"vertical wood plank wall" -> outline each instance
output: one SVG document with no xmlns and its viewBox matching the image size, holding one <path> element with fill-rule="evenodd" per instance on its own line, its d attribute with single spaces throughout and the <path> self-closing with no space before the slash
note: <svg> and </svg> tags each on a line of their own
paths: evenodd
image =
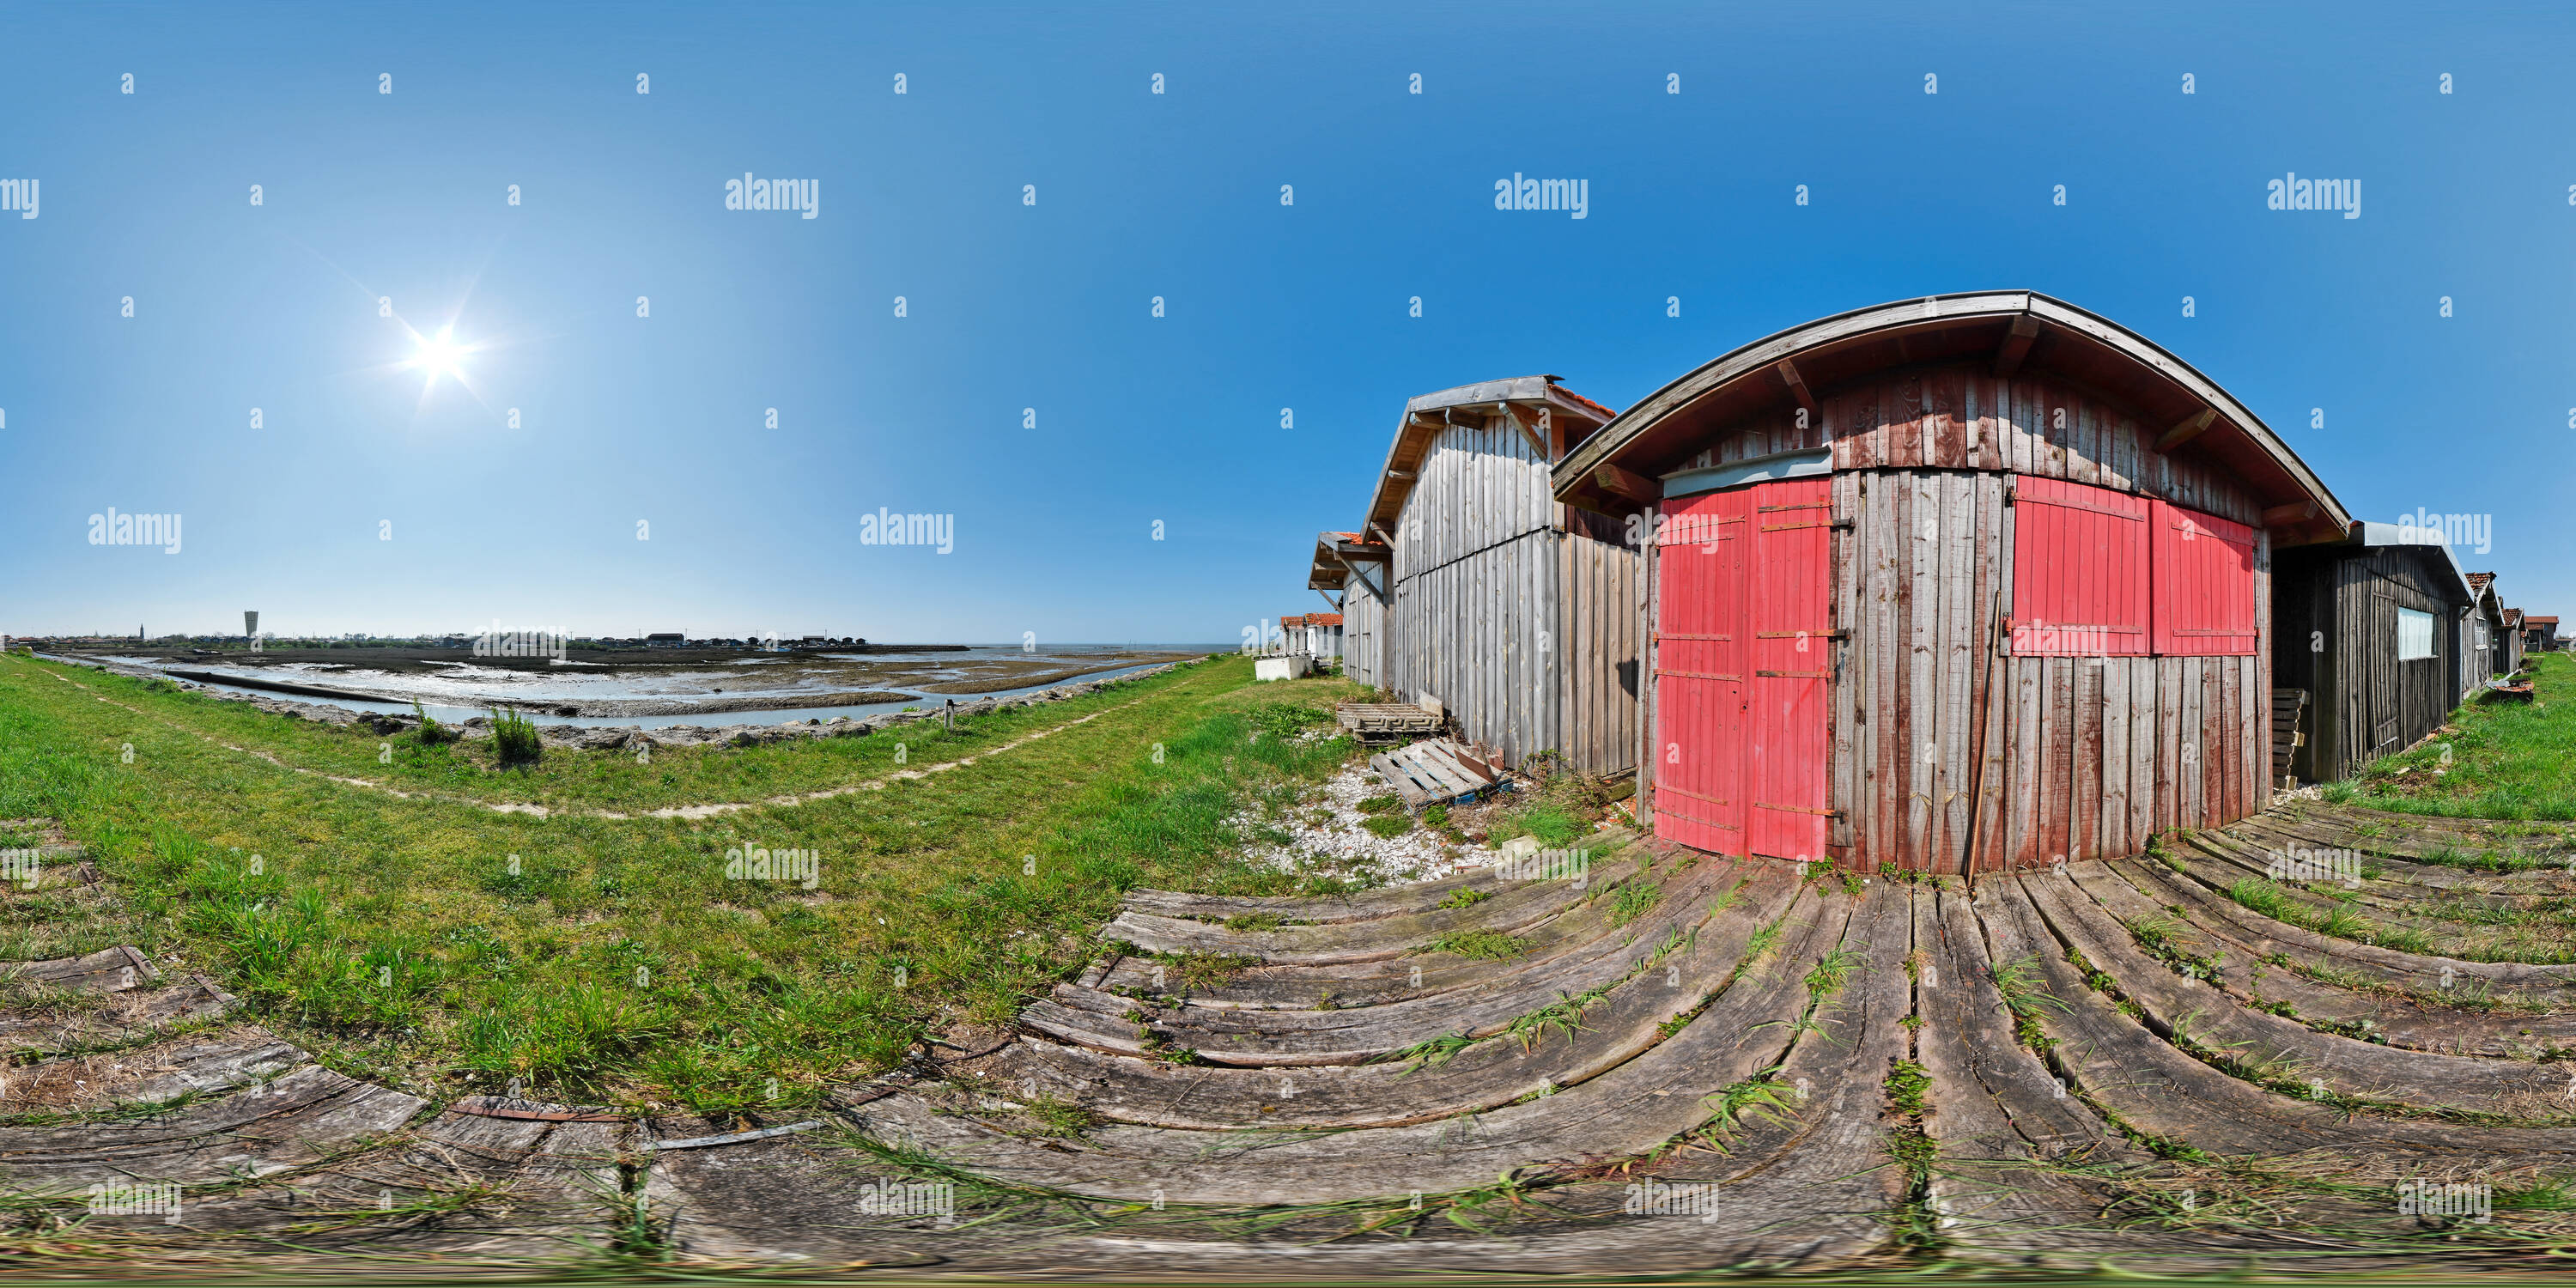
<svg viewBox="0 0 2576 1288">
<path fill-rule="evenodd" d="M 1465 737 L 1495 749 L 1505 764 L 1517 767 L 1536 752 L 1556 750 L 1561 765 L 1597 775 L 1633 764 L 1637 714 L 1637 605 L 1642 595 L 1642 553 L 1612 539 L 1624 530 L 1579 519 L 1568 533 L 1550 487 L 1549 462 L 1520 430 L 1496 418 L 1482 425 L 1453 424 L 1434 435 L 1394 529 L 1393 607 L 1383 613 L 1365 605 L 1349 620 L 1374 640 L 1376 656 L 1350 674 L 1415 702 L 1426 694 L 1437 697 Z"/>
<path fill-rule="evenodd" d="M 2451 689 L 2457 635 L 2439 628 L 2440 620 L 2455 611 L 2445 598 L 2432 593 L 2429 560 L 2410 551 L 2382 548 L 2370 554 L 2335 560 L 2331 579 L 2336 627 L 2331 637 L 2329 655 L 2339 716 L 2329 769 L 2337 779 L 2347 776 L 2371 760 L 2403 749 L 2440 726 L 2459 699 Z M 2433 658 L 2400 662 L 2397 657 L 2397 609 L 2402 607 L 2434 614 Z"/>
<path fill-rule="evenodd" d="M 1840 643 L 1834 699 L 1832 797 L 1841 813 L 1831 836 L 1838 856 L 1857 869 L 1971 870 L 1982 871 L 2139 852 L 2161 828 L 2219 825 L 2259 810 L 2268 799 L 2271 545 L 2259 532 L 2255 555 L 2256 618 L 2263 632 L 2252 656 L 2093 658 L 1991 654 L 1996 612 L 2012 613 L 2009 474 L 2033 474 L 2148 495 L 2259 527 L 2259 503 L 2221 469 L 2149 448 L 2155 433 L 2119 410 L 2043 379 L 1999 379 L 1971 366 L 1912 372 L 1826 398 L 1808 430 L 1784 413 L 1718 436 L 1694 463 L 1710 465 L 1784 450 L 1833 448 L 1835 520 L 1851 524 L 1836 539 L 1834 589 Z"/>
<path fill-rule="evenodd" d="M 1364 565 L 1367 572 L 1347 577 L 1342 602 L 1345 628 L 1343 641 L 1345 677 L 1372 688 L 1387 686 L 1383 648 L 1385 613 L 1376 596 L 1362 581 L 1363 575 L 1376 581 L 1384 578 L 1383 569 Z"/>
<path fill-rule="evenodd" d="M 1567 531 L 1557 537 L 1560 555 L 1558 580 L 1561 602 L 1555 636 L 1561 678 L 1559 750 L 1566 765 L 1586 773 L 1604 774 L 1635 765 L 1643 677 L 1641 651 L 1644 557 L 1641 549 L 1624 543 L 1625 528 L 1576 511 L 1567 515 Z"/>
</svg>

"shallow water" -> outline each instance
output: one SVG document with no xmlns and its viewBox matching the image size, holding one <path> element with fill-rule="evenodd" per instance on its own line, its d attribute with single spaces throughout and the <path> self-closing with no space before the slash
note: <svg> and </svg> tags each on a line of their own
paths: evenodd
<svg viewBox="0 0 2576 1288">
<path fill-rule="evenodd" d="M 335 670 L 303 663 L 253 668 L 119 656 L 119 664 L 154 670 L 177 669 L 403 695 L 398 698 L 324 698 L 225 684 L 206 685 L 227 692 L 286 701 L 333 705 L 380 714 L 411 714 L 414 699 L 434 718 L 453 723 L 487 714 L 492 705 L 537 706 L 625 698 L 812 696 L 815 705 L 780 709 L 645 716 L 558 717 L 538 711 L 524 711 L 536 723 L 585 727 L 762 725 L 846 716 L 854 719 L 915 706 L 936 709 L 953 696 L 960 705 L 983 698 L 1016 696 L 1068 683 L 1119 678 L 1163 663 L 1147 662 L 1054 681 L 970 695 L 933 694 L 906 684 L 876 683 L 866 689 L 907 694 L 903 700 L 861 704 L 835 703 L 834 696 L 856 691 L 797 679 L 712 669 L 634 677 L 588 674 L 568 668 L 540 676 L 464 664 L 437 673 L 404 675 L 358 669 Z M 1001 658 L 1080 665 L 1104 653 L 1138 651 L 1203 653 L 1229 651 L 1229 645 L 1065 645 L 1031 653 L 1015 645 L 976 646 L 965 652 L 870 654 L 792 654 L 736 660 L 733 667 L 787 664 L 818 657 L 844 661 L 941 662 Z M 957 679 L 960 671 L 946 666 L 923 676 L 931 684 Z"/>
</svg>

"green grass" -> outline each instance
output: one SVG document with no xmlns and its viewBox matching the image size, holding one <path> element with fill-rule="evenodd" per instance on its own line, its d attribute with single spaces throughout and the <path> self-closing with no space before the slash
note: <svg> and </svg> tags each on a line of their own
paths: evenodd
<svg viewBox="0 0 2576 1288">
<path fill-rule="evenodd" d="M 505 767 L 520 767 L 533 766 L 541 761 L 543 748 L 536 725 L 514 709 L 493 708 L 489 713 L 494 751 L 499 764 Z"/>
<path fill-rule="evenodd" d="M 2071 1006 L 2047 990 L 2044 967 L 2035 956 L 2025 956 L 1991 964 L 1988 969 L 1989 976 L 2007 1010 L 2014 1018 L 2016 1038 L 2034 1051 L 2045 1052 L 2052 1043 L 2041 1028 L 2040 1019 L 2046 1010 L 2052 1008 L 2062 1013 L 2071 1013 Z"/>
<path fill-rule="evenodd" d="M 873 735 L 752 747 L 663 748 L 649 757 L 552 749 L 539 764 L 502 773 L 489 739 L 431 746 L 262 713 L 243 705 L 16 656 L 0 659 L 0 816 L 60 817 L 107 877 L 115 899 L 81 935 L 181 956 L 251 1002 L 254 1015 L 342 1071 L 434 1094 L 498 1089 L 515 1077 L 560 1098 L 705 1112 L 811 1104 L 829 1083 L 888 1068 L 934 1030 L 959 1019 L 1001 1024 L 1091 956 L 1093 931 L 1138 884 L 1243 896 L 1293 893 L 1303 876 L 1246 860 L 1237 814 L 1276 815 L 1350 759 L 1347 740 L 1255 737 L 1257 711 L 1287 699 L 1323 710 L 1353 687 L 1325 679 L 1251 688 L 1248 661 L 1225 659 L 1058 703 Z M 768 805 L 703 819 L 585 817 L 579 810 L 747 801 L 853 784 L 969 754 L 977 764 L 795 805 Z M 728 849 L 816 851 L 818 885 L 727 878 Z M 0 906 L 0 947 L 51 935 L 44 898 Z M 553 816 L 492 812 L 463 800 L 547 804 Z M 361 778 L 423 793 L 406 800 L 325 777 Z"/>
<path fill-rule="evenodd" d="M 1622 927 L 1651 911 L 1662 901 L 1664 891 L 1660 885 L 1640 879 L 1624 883 L 1612 898 L 1608 915 L 1610 926 Z"/>
<path fill-rule="evenodd" d="M 1447 953 L 1478 960 L 1509 960 L 1527 951 L 1527 945 L 1521 940 L 1488 928 L 1447 932 L 1434 939 L 1420 951 L 1427 953 Z"/>
<path fill-rule="evenodd" d="M 2349 784 L 2328 784 L 2327 800 L 2415 814 L 2519 820 L 2576 820 L 2576 776 L 2567 771 L 2576 760 L 2576 655 L 2550 652 L 2529 659 L 2535 697 L 2528 703 L 2477 700 L 2454 710 L 2448 723 L 2458 732 L 2437 737 L 2433 744 L 2374 762 Z"/>
<path fill-rule="evenodd" d="M 1402 813 L 1373 815 L 1364 821 L 1363 826 L 1371 833 L 1383 838 L 1389 838 L 1412 831 L 1415 826 L 1414 818 Z"/>
</svg>

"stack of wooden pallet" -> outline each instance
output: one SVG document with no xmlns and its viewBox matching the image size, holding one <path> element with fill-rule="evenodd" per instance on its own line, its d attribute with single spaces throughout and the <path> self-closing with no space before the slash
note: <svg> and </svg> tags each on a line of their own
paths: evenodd
<svg viewBox="0 0 2576 1288">
<path fill-rule="evenodd" d="M 1440 739 L 1414 743 L 1370 758 L 1369 766 L 1387 780 L 1408 809 L 1417 811 L 1431 804 L 1474 798 L 1501 785 L 1501 773 L 1453 741 Z"/>
<path fill-rule="evenodd" d="M 1443 722 L 1441 715 L 1412 704 L 1394 703 L 1344 703 L 1337 709 L 1339 725 L 1363 740 L 1432 735 L 1440 732 Z"/>
</svg>

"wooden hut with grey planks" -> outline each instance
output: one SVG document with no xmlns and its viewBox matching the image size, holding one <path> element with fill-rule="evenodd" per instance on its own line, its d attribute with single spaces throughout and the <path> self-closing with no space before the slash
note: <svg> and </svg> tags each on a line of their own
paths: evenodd
<svg viewBox="0 0 2576 1288">
<path fill-rule="evenodd" d="M 1449 716 L 1464 738 L 1512 769 L 1550 752 L 1561 766 L 1599 775 L 1631 767 L 1636 749 L 1643 559 L 1616 522 L 1562 505 L 1552 493 L 1550 467 L 1611 419 L 1611 410 L 1560 387 L 1552 375 L 1464 385 L 1409 400 L 1358 531 L 1319 533 L 1309 585 L 1342 598 L 1346 676 Z"/>
<path fill-rule="evenodd" d="M 2351 517 L 2310 470 L 2252 411 L 2182 360 L 2106 319 L 2034 292 L 1983 292 L 1903 301 L 1830 317 L 1748 344 L 1671 383 L 1574 447 L 1552 471 L 1558 500 L 1624 522 L 1646 550 L 1646 602 L 1618 607 L 1651 623 L 1638 811 L 1658 836 L 1716 852 L 1831 861 L 1861 871 L 1979 872 L 2138 852 L 2162 829 L 2224 825 L 2266 806 L 2272 758 L 2270 566 L 2276 550 L 2343 538 Z"/>
<path fill-rule="evenodd" d="M 2278 632 L 2274 654 L 2276 683 L 2308 691 L 2310 715 L 2290 764 L 2295 777 L 2318 781 L 2341 780 L 2378 757 L 2403 750 L 2440 727 L 2464 694 L 2492 678 L 2477 672 L 2490 663 L 2462 649 L 2463 624 L 2474 624 L 2478 595 L 2437 534 L 2426 538 L 2393 524 L 2366 522 L 2341 541 L 2283 551 L 2278 558 L 2274 586 Z"/>
</svg>

